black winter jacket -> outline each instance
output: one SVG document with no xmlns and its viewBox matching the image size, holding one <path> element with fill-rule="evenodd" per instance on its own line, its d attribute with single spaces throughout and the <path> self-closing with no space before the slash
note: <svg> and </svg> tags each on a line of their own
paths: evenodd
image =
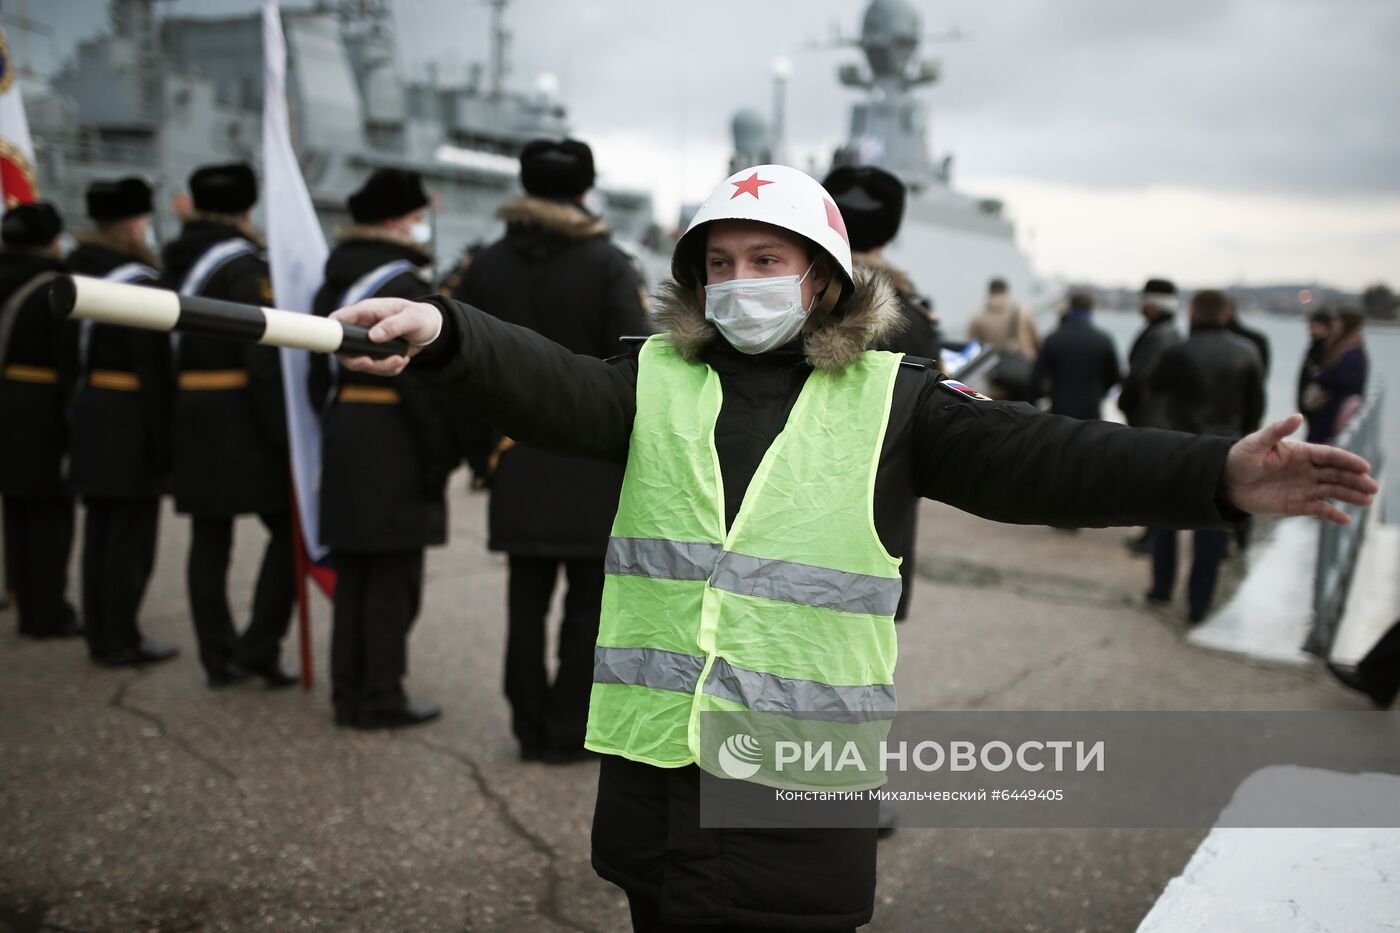
<svg viewBox="0 0 1400 933">
<path fill-rule="evenodd" d="M 62 469 L 69 442 L 65 408 L 73 380 L 72 365 L 77 329 L 72 322 L 57 319 L 49 309 L 49 285 L 35 289 L 18 309 L 11 326 L 8 348 L 0 362 L 0 448 L 0 495 L 39 499 L 59 498 L 68 495 Z M 46 272 L 63 272 L 66 267 L 62 259 L 9 248 L 0 251 L 0 306 L 36 276 Z"/>
<path fill-rule="evenodd" d="M 1111 337 L 1092 323 L 1087 316 L 1082 317 L 1071 315 L 1047 338 L 1036 358 L 1033 371 L 1033 384 L 1038 387 L 1048 387 L 1052 413 L 1080 419 L 1101 419 L 1101 404 L 1109 390 L 1120 381 L 1120 370 L 1115 348 Z"/>
<path fill-rule="evenodd" d="M 525 196 L 504 205 L 499 214 L 508 224 L 505 237 L 481 251 L 465 272 L 453 296 L 507 322 L 528 328 L 577 354 L 606 358 L 623 352 L 620 337 L 650 333 L 638 280 L 630 260 L 610 242 L 608 225 L 573 204 Z M 565 455 L 521 442 L 502 450 L 490 485 L 489 548 L 518 556 L 602 559 L 622 483 L 622 467 L 615 461 Z M 543 394 L 540 405 L 554 402 Z"/>
<path fill-rule="evenodd" d="M 446 480 L 461 459 L 452 424 L 437 394 L 413 377 L 386 378 L 340 369 L 333 380 L 328 356 L 314 355 L 308 379 L 313 409 L 322 412 L 322 461 L 319 542 L 335 550 L 364 553 L 412 550 L 445 543 L 447 534 Z M 400 259 L 413 264 L 365 297 L 395 297 L 415 299 L 432 291 L 421 271 L 432 258 L 414 245 L 388 239 L 375 228 L 350 228 L 342 232 L 343 241 L 328 256 L 323 284 L 316 297 L 314 311 L 323 316 L 344 305 L 345 292 L 364 276 Z M 350 386 L 394 390 L 400 401 L 395 405 L 342 400 L 339 391 Z"/>
<path fill-rule="evenodd" d="M 899 557 L 912 496 L 931 497 L 996 521 L 1078 526 L 1139 525 L 1189 527 L 1224 523 L 1217 495 L 1229 441 L 1050 416 L 1022 404 L 978 400 L 943 384 L 938 373 L 915 365 L 900 370 L 877 475 L 873 506 L 878 534 L 887 549 Z M 592 860 L 601 875 L 625 888 L 660 899 L 665 920 L 763 924 L 791 928 L 851 927 L 868 921 L 873 909 L 876 835 L 873 830 L 752 831 L 699 829 L 695 769 L 660 769 L 608 759 L 601 771 Z M 635 408 L 636 356 L 606 362 L 571 353 L 528 330 L 503 323 L 472 307 L 435 298 L 445 317 L 443 335 L 411 364 L 462 414 L 486 418 L 507 434 L 540 447 L 625 462 Z M 897 312 L 889 286 L 858 269 L 858 291 L 843 314 L 785 348 L 753 357 L 730 349 L 703 318 L 695 296 L 672 287 L 664 290 L 658 321 L 681 353 L 715 368 L 724 397 L 715 432 L 728 522 L 732 522 L 759 461 L 783 425 L 812 366 L 839 369 L 884 335 Z"/>
<path fill-rule="evenodd" d="M 204 337 L 182 335 L 175 353 L 178 374 L 226 370 L 246 371 L 248 382 L 245 388 L 177 390 L 174 411 L 174 493 L 178 512 L 204 516 L 228 516 L 250 513 L 277 513 L 290 509 L 289 466 L 281 370 L 277 348 Z M 166 245 L 163 255 L 164 283 L 177 292 L 190 269 L 209 248 L 236 236 L 256 240 L 251 230 L 223 222 L 198 219 L 186 223 L 179 238 Z M 257 305 L 272 305 L 267 263 L 260 252 L 231 259 L 210 278 L 200 294 L 204 297 Z"/>
<path fill-rule="evenodd" d="M 1247 326 L 1235 315 L 1226 326 L 1228 330 L 1251 343 L 1259 354 L 1263 374 L 1266 380 L 1270 371 L 1271 363 L 1270 343 L 1267 336 L 1261 331 Z"/>
<path fill-rule="evenodd" d="M 165 489 L 171 466 L 172 422 L 174 391 L 170 338 L 168 334 L 85 322 L 87 337 L 81 339 L 77 383 L 71 408 L 72 420 L 71 482 L 75 491 L 92 499 L 157 499 Z M 100 278 L 129 263 L 139 263 L 153 268 L 157 258 L 142 246 L 123 243 L 96 234 L 83 239 L 67 260 L 72 273 Z M 134 374 L 140 385 L 135 391 L 87 384 L 93 370 Z M 158 279 L 146 278 L 144 282 L 153 285 Z"/>
<path fill-rule="evenodd" d="M 1196 433 L 1236 437 L 1250 433 L 1259 427 L 1265 411 L 1265 387 L 1262 363 L 1253 345 L 1224 327 L 1196 325 L 1187 340 L 1164 351 L 1151 378 L 1151 388 L 1165 399 L 1169 428 Z"/>
<path fill-rule="evenodd" d="M 1149 383 L 1152 372 L 1165 349 L 1178 343 L 1183 339 L 1175 324 L 1174 315 L 1165 314 L 1148 323 L 1135 339 L 1129 354 L 1128 367 L 1118 405 L 1126 417 L 1128 424 L 1137 427 L 1168 427 L 1164 401 L 1152 392 Z"/>
</svg>

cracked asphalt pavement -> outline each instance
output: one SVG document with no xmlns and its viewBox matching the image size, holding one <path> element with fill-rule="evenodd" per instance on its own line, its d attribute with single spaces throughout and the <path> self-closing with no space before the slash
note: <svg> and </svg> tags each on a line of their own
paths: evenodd
<svg viewBox="0 0 1400 933">
<path fill-rule="evenodd" d="M 179 660 L 143 670 L 111 671 L 89 665 L 81 642 L 31 642 L 17 637 L 12 611 L 0 615 L 0 931 L 248 931 L 627 930 L 626 900 L 592 873 L 587 855 L 597 764 L 548 766 L 518 761 L 501 690 L 505 560 L 484 550 L 485 498 L 465 491 L 454 481 L 452 543 L 430 552 L 424 608 L 411 641 L 409 693 L 447 709 L 441 721 L 411 730 L 367 734 L 333 727 L 325 678 L 330 608 L 318 597 L 312 612 L 318 683 L 313 694 L 243 685 L 217 692 L 206 689 L 194 652 L 182 581 L 188 522 L 166 510 L 159 559 L 141 621 L 147 635 L 180 645 Z M 914 616 L 900 630 L 899 696 L 903 709 L 1361 709 L 1321 671 L 1260 666 L 1191 647 L 1182 641 L 1184 607 L 1144 609 L 1147 566 L 1124 550 L 1124 529 L 1079 532 L 996 525 L 924 502 Z M 905 830 L 883 843 L 875 930 L 1132 930 L 1202 837 L 1201 830 Z M 264 537 L 255 520 L 239 523 L 230 590 L 243 619 Z"/>
</svg>

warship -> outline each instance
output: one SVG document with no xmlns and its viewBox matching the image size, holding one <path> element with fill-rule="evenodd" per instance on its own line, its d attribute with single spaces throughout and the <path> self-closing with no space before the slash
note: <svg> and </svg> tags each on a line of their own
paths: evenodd
<svg viewBox="0 0 1400 933">
<path fill-rule="evenodd" d="M 858 38 L 836 41 L 836 47 L 856 47 L 864 54 L 865 68 L 852 61 L 840 65 L 837 74 L 840 83 L 861 95 L 851 108 L 847 141 L 835 149 L 830 166 L 859 164 L 880 166 L 902 179 L 910 190 L 900 235 L 886 249 L 887 258 L 908 271 L 921 292 L 931 299 L 949 337 L 964 334 L 967 322 L 984 301 L 988 282 L 993 277 L 1005 278 L 1017 299 L 1034 307 L 1045 304 L 1047 296 L 1025 253 L 1017 246 L 1014 226 L 999 199 L 970 196 L 952 187 L 952 155 L 934 161 L 929 144 L 930 120 L 927 106 L 916 94 L 941 79 L 941 64 L 918 54 L 924 35 L 920 13 L 906 0 L 873 0 L 865 8 Z M 750 108 L 737 113 L 731 123 L 735 150 L 730 169 L 782 159 L 783 95 L 788 69 L 780 62 L 775 68 L 774 112 L 770 119 Z"/>
<path fill-rule="evenodd" d="M 375 168 L 388 167 L 418 170 L 434 199 L 429 218 L 441 269 L 470 245 L 499 236 L 496 208 L 520 193 L 518 153 L 529 139 L 568 136 L 572 128 L 556 80 L 544 74 L 528 90 L 509 86 L 507 0 L 487 0 L 491 10 L 489 62 L 467 67 L 464 80 L 447 80 L 432 66 L 424 77 L 408 78 L 401 69 L 389 0 L 320 0 L 311 7 L 282 10 L 287 49 L 288 107 L 294 144 L 317 213 L 327 234 L 349 220 L 345 200 Z M 84 191 L 94 177 L 143 175 L 157 191 L 156 232 L 161 241 L 172 237 L 185 207 L 185 179 L 200 164 L 238 160 L 260 163 L 263 78 L 261 17 L 256 10 L 224 17 L 156 16 L 156 0 L 110 0 L 108 30 L 81 43 L 49 81 L 24 88 L 42 193 L 70 217 L 84 217 Z M 634 253 L 656 236 L 650 192 L 599 186 L 586 203 L 612 225 L 620 245 Z"/>
</svg>

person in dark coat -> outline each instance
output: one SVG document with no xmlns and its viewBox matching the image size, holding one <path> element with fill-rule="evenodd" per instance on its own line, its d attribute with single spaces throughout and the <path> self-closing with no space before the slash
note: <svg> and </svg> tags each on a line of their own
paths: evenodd
<svg viewBox="0 0 1400 933">
<path fill-rule="evenodd" d="M 70 323 L 56 319 L 47 306 L 51 281 L 66 270 L 60 251 L 61 217 L 51 204 L 39 202 L 8 209 L 0 224 L 0 422 L 5 442 L 0 459 L 0 494 L 4 501 L 3 527 L 7 583 L 14 591 L 20 634 L 35 638 L 77 636 L 83 631 L 75 610 L 66 600 L 67 572 L 73 537 L 74 509 L 72 494 L 65 481 L 63 463 L 69 449 L 65 409 L 72 381 L 71 362 L 76 330 Z"/>
<path fill-rule="evenodd" d="M 1298 410 L 1304 412 L 1311 432 L 1312 414 L 1308 412 L 1305 402 L 1307 387 L 1320 364 L 1335 327 L 1335 317 L 1330 310 L 1324 308 L 1315 310 L 1308 315 L 1307 324 L 1309 344 L 1299 370 L 1295 404 Z"/>
<path fill-rule="evenodd" d="M 173 481 L 176 511 L 192 516 L 187 578 L 192 617 L 202 663 L 211 687 L 224 687 L 255 673 L 270 686 L 290 686 L 298 680 L 280 666 L 280 644 L 290 625 L 295 594 L 294 547 L 286 421 L 278 350 L 274 348 L 185 334 L 175 344 L 177 387 L 174 408 Z M 273 304 L 261 239 L 248 222 L 258 194 L 255 175 L 245 163 L 201 167 L 188 180 L 195 211 L 186 219 L 180 237 L 165 246 L 163 257 L 165 286 L 185 294 L 257 305 Z M 226 588 L 235 517 L 257 513 L 270 534 L 255 587 L 251 623 L 240 636 L 235 627 Z"/>
<path fill-rule="evenodd" d="M 72 434 L 71 483 L 85 503 L 82 601 L 90 655 L 100 663 L 113 665 L 174 658 L 177 649 L 143 639 L 136 620 L 155 562 L 160 504 L 171 466 L 171 425 L 174 388 L 168 335 L 83 321 L 80 326 L 77 380 L 71 411 Z M 148 244 L 153 193 L 146 181 L 135 177 L 92 183 L 87 192 L 87 209 L 96 229 L 81 235 L 68 263 L 72 273 L 130 284 L 154 284 L 159 281 L 158 260 Z"/>
<path fill-rule="evenodd" d="M 993 520 L 1052 524 L 1198 526 L 1222 525 L 1245 510 L 1306 513 L 1342 523 L 1345 514 L 1325 500 L 1333 491 L 1347 502 L 1366 503 L 1377 488 L 1364 461 L 1341 450 L 1283 443 L 1301 419 L 1282 421 L 1241 442 L 1052 416 L 1020 404 L 991 401 L 923 366 L 898 366 L 870 494 L 874 531 L 884 549 L 897 557 L 911 496 L 933 498 Z M 627 891 L 635 930 L 662 930 L 688 923 L 774 929 L 852 929 L 872 918 L 875 885 L 875 829 L 755 830 L 700 828 L 697 765 L 660 768 L 609 753 L 601 765 L 593 835 L 594 870 Z M 566 453 L 626 462 L 638 408 L 639 360 L 631 353 L 605 362 L 571 352 L 540 335 L 458 302 L 437 297 L 426 303 L 384 300 L 339 310 L 336 319 L 370 326 L 373 340 L 402 337 L 413 347 L 407 359 L 342 358 L 344 366 L 386 375 L 410 368 L 436 388 L 459 417 L 483 417 L 517 440 Z M 672 267 L 680 282 L 663 290 L 659 317 L 676 358 L 704 368 L 723 396 L 712 439 L 727 528 L 732 526 L 766 451 L 782 431 L 813 371 L 843 372 L 900 317 L 889 290 L 861 269 L 845 281 L 795 234 L 751 221 L 732 221 L 725 235 L 762 235 L 773 262 L 732 273 L 748 280 L 812 273 L 799 286 L 806 331 L 770 350 L 737 350 L 705 316 L 703 293 L 694 286 L 719 273 L 679 248 Z M 657 617 L 657 632 L 680 631 L 695 620 Z M 685 501 L 685 488 L 657 488 L 658 502 Z M 726 184 L 754 185 L 748 169 Z M 693 712 L 699 698 L 684 688 Z"/>
<path fill-rule="evenodd" d="M 1340 434 L 1350 413 L 1354 413 L 1365 393 L 1369 367 L 1363 334 L 1364 316 L 1356 309 L 1344 309 L 1339 314 L 1334 332 L 1329 338 L 1303 392 L 1302 407 L 1308 418 L 1308 440 L 1315 443 L 1330 443 Z"/>
<path fill-rule="evenodd" d="M 932 361 L 935 367 L 939 367 L 940 349 L 938 324 L 926 299 L 921 297 L 905 272 L 883 258 L 883 249 L 898 233 L 904 209 L 906 193 L 904 184 L 893 174 L 874 166 L 846 167 L 834 169 L 822 182 L 841 212 L 849 237 L 855 265 L 876 271 L 888 277 L 895 290 L 904 324 L 873 349 L 885 349 Z M 917 500 L 911 500 L 907 539 L 901 551 L 905 558 L 901 566 L 902 591 L 895 617 L 896 622 L 907 618 L 916 572 Z"/>
<path fill-rule="evenodd" d="M 347 370 L 332 371 L 326 356 L 313 356 L 309 378 L 312 406 L 322 413 L 322 465 L 320 495 L 320 543 L 330 549 L 336 576 L 331 652 L 332 699 L 336 724 L 368 729 L 419 724 L 439 717 L 438 705 L 410 701 L 402 684 L 407 672 L 408 636 L 422 602 L 424 549 L 447 541 L 446 480 L 460 459 L 449 418 L 436 395 L 414 379 L 390 379 Z M 428 277 L 433 258 L 424 246 L 424 208 L 429 204 L 418 173 L 380 168 L 347 201 L 353 223 L 338 232 L 338 244 L 327 259 L 324 282 L 315 299 L 315 312 L 324 316 L 344 304 L 370 297 L 417 297 L 433 291 Z"/>
<path fill-rule="evenodd" d="M 1124 378 L 1118 404 L 1129 425 L 1137 427 L 1167 427 L 1164 401 L 1150 391 L 1150 376 L 1163 350 L 1180 342 L 1182 338 L 1174 322 L 1180 305 L 1176 285 L 1168 279 L 1154 278 L 1148 280 L 1142 289 L 1140 308 L 1146 324 L 1134 341 L 1129 354 L 1127 374 Z M 1145 529 L 1142 535 L 1129 541 L 1129 548 L 1138 554 L 1150 554 L 1153 529 Z"/>
<path fill-rule="evenodd" d="M 1050 412 L 1084 420 L 1100 419 L 1102 403 L 1110 389 L 1119 383 L 1121 376 L 1116 350 L 1111 337 L 1092 323 L 1093 298 L 1085 292 L 1071 295 L 1069 308 L 1056 331 L 1049 335 L 1036 358 L 1033 373 L 1033 384 L 1050 398 Z"/>
<path fill-rule="evenodd" d="M 1269 374 L 1271 363 L 1270 343 L 1267 336 L 1261 331 L 1250 327 L 1244 324 L 1239 315 L 1237 302 L 1233 294 L 1225 292 L 1227 303 L 1227 320 L 1226 327 L 1233 333 L 1251 343 L 1259 354 L 1266 383 Z"/>
<path fill-rule="evenodd" d="M 496 467 L 490 479 L 489 548 L 509 555 L 508 626 L 504 688 L 511 710 L 512 726 L 523 759 L 565 763 L 582 755 L 604 574 L 603 561 L 623 475 L 618 463 L 542 450 L 498 436 Z M 609 226 L 581 205 L 596 176 L 591 150 L 583 142 L 537 140 L 526 145 L 520 157 L 523 194 L 498 211 L 507 226 L 504 237 L 479 252 L 464 274 L 453 296 L 502 320 L 525 327 L 579 354 L 603 359 L 623 352 L 622 337 L 649 333 L 639 281 L 630 260 L 611 242 Z M 567 584 L 558 644 L 558 669 L 551 684 L 545 665 L 546 619 L 562 568 Z"/>
<path fill-rule="evenodd" d="M 1261 424 L 1265 408 L 1264 370 L 1255 346 L 1227 329 L 1228 309 L 1224 293 L 1206 289 L 1193 295 L 1191 306 L 1191 332 L 1186 341 L 1164 350 L 1150 380 L 1151 390 L 1164 398 L 1169 428 L 1180 431 L 1233 438 L 1253 433 Z M 1228 532 L 1209 528 L 1194 531 L 1192 565 L 1188 585 L 1188 614 L 1193 624 L 1204 620 L 1212 601 L 1220 563 L 1226 552 Z M 1152 583 L 1147 599 L 1156 603 L 1169 603 L 1175 586 L 1177 562 L 1177 534 L 1169 529 L 1154 535 Z"/>
</svg>

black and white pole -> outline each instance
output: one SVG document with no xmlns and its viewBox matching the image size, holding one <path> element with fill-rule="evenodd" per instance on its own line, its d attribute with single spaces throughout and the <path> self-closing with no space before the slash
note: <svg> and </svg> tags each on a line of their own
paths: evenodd
<svg viewBox="0 0 1400 933">
<path fill-rule="evenodd" d="M 370 340 L 367 328 L 314 315 L 198 297 L 183 296 L 176 292 L 82 276 L 62 276 L 52 285 L 51 306 L 58 315 L 135 328 L 229 339 L 242 342 L 301 349 L 323 353 L 340 353 L 380 358 L 408 353 L 408 344 L 400 338 L 379 344 Z"/>
</svg>

